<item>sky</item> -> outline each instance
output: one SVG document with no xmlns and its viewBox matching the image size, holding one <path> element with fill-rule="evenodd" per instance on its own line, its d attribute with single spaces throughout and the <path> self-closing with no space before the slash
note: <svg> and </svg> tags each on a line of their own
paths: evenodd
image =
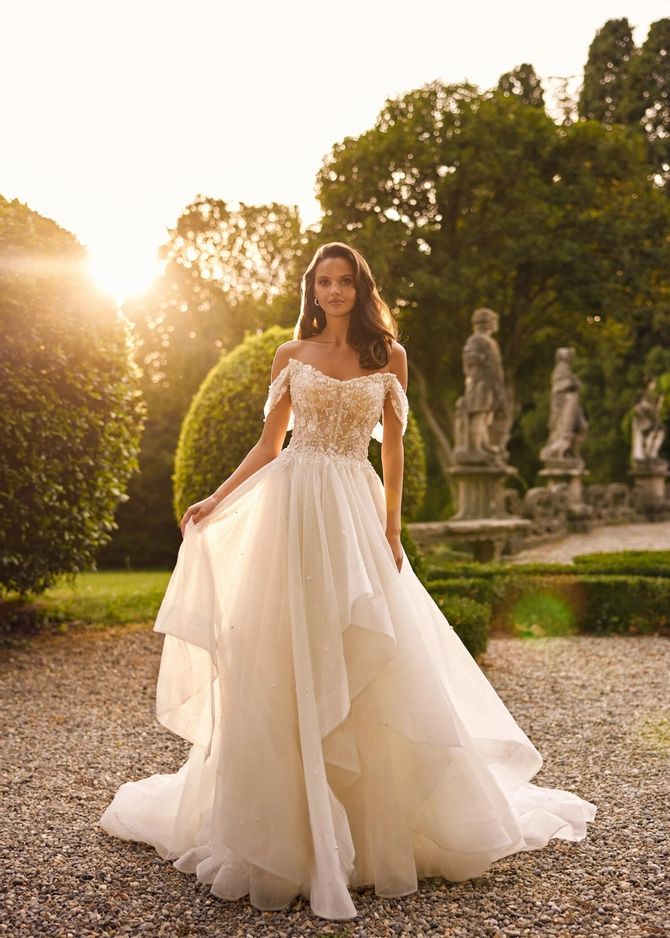
<svg viewBox="0 0 670 938">
<path fill-rule="evenodd" d="M 385 100 L 437 79 L 447 82 L 471 81 L 483 89 L 496 84 L 500 74 L 524 62 L 532 63 L 540 77 L 565 76 L 577 87 L 593 35 L 609 18 L 629 17 L 637 43 L 644 41 L 650 23 L 670 14 L 669 0 L 565 0 L 557 5 L 528 0 L 478 0 L 457 4 L 444 0 L 283 0 L 131 0 L 0 0 L 2 119 L 0 126 L 0 195 L 23 202 L 75 234 L 88 249 L 94 278 L 119 299 L 143 288 L 157 272 L 156 251 L 184 207 L 200 194 L 234 203 L 263 204 L 273 201 L 298 206 L 304 226 L 317 222 L 320 212 L 314 193 L 315 174 L 334 143 L 372 127 Z"/>
</svg>

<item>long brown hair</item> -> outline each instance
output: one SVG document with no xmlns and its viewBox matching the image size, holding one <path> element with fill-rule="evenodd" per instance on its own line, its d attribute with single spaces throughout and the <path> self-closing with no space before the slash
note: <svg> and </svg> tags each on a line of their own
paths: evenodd
<svg viewBox="0 0 670 938">
<path fill-rule="evenodd" d="M 356 301 L 351 313 L 347 335 L 347 342 L 358 351 L 361 369 L 382 368 L 389 362 L 393 340 L 397 340 L 399 334 L 398 325 L 388 306 L 382 299 L 378 291 L 368 263 L 358 251 L 342 242 L 335 241 L 319 246 L 301 280 L 301 312 L 294 331 L 294 339 L 305 339 L 320 333 L 327 324 L 326 316 L 322 308 L 315 303 L 314 291 L 317 265 L 320 261 L 334 257 L 340 257 L 349 261 L 353 267 Z"/>
</svg>

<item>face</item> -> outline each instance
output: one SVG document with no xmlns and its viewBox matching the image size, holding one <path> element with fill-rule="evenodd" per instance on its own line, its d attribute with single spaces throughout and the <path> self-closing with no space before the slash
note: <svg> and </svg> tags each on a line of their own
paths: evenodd
<svg viewBox="0 0 670 938">
<path fill-rule="evenodd" d="M 497 317 L 488 313 L 482 313 L 474 317 L 473 322 L 474 331 L 479 332 L 497 332 Z"/>
<path fill-rule="evenodd" d="M 341 317 L 349 315 L 354 307 L 356 299 L 356 292 L 354 284 L 354 270 L 350 261 L 341 257 L 331 257 L 319 261 L 316 267 L 315 276 L 314 293 L 320 306 L 328 316 Z"/>
</svg>

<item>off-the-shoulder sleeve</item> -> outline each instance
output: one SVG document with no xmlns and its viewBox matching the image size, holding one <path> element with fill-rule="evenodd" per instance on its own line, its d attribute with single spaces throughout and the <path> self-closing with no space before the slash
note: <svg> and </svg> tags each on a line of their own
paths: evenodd
<svg viewBox="0 0 670 938">
<path fill-rule="evenodd" d="M 268 394 L 263 409 L 263 420 L 265 421 L 270 413 L 284 394 L 290 389 L 291 363 L 290 359 L 286 366 L 284 366 L 273 381 L 268 386 Z M 292 430 L 294 423 L 294 417 L 292 410 L 286 430 Z"/>
<path fill-rule="evenodd" d="M 393 409 L 401 424 L 403 436 L 405 434 L 407 427 L 409 408 L 408 400 L 405 391 L 397 377 L 394 373 L 388 372 L 386 382 L 386 392 L 385 396 L 390 395 Z M 383 426 L 381 422 L 377 422 L 371 434 L 372 438 L 382 442 L 383 438 Z"/>
</svg>

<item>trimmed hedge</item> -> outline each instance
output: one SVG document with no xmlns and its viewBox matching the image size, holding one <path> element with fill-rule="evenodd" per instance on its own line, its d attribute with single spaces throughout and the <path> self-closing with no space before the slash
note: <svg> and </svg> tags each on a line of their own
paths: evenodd
<svg viewBox="0 0 670 938">
<path fill-rule="evenodd" d="M 433 598 L 453 628 L 472 656 L 476 659 L 486 651 L 488 638 L 488 627 L 491 610 L 489 606 L 466 597 L 460 597 L 443 594 L 436 594 Z"/>
<path fill-rule="evenodd" d="M 425 582 L 432 596 L 441 595 L 456 597 L 466 597 L 480 603 L 491 604 L 495 597 L 497 582 L 494 578 L 462 577 L 444 577 L 440 579 L 430 579 Z"/>
<path fill-rule="evenodd" d="M 493 626 L 521 636 L 585 633 L 600 634 L 624 633 L 639 634 L 670 633 L 670 581 L 666 578 L 616 575 L 578 574 L 574 576 L 546 576 L 506 578 L 504 594 L 494 601 L 491 620 Z"/>
<path fill-rule="evenodd" d="M 491 627 L 504 630 L 522 637 L 570 634 L 581 632 L 596 634 L 625 633 L 670 633 L 670 580 L 667 563 L 669 552 L 631 552 L 583 555 L 581 564 L 528 564 L 518 565 L 461 563 L 430 570 L 427 584 L 433 597 L 465 597 L 491 605 Z"/>
<path fill-rule="evenodd" d="M 538 575 L 546 574 L 555 575 L 575 575 L 576 569 L 573 564 L 543 563 L 510 564 L 500 563 L 456 562 L 435 566 L 430 564 L 430 556 L 427 560 L 429 568 L 427 578 L 431 580 L 437 580 L 457 578 L 467 579 L 471 578 L 489 580 L 500 576 L 506 572 L 513 574 Z"/>
<path fill-rule="evenodd" d="M 670 551 L 630 550 L 610 553 L 592 553 L 579 555 L 574 558 L 575 566 L 582 570 L 592 573 L 610 573 L 628 574 L 659 577 L 670 577 Z"/>
</svg>

